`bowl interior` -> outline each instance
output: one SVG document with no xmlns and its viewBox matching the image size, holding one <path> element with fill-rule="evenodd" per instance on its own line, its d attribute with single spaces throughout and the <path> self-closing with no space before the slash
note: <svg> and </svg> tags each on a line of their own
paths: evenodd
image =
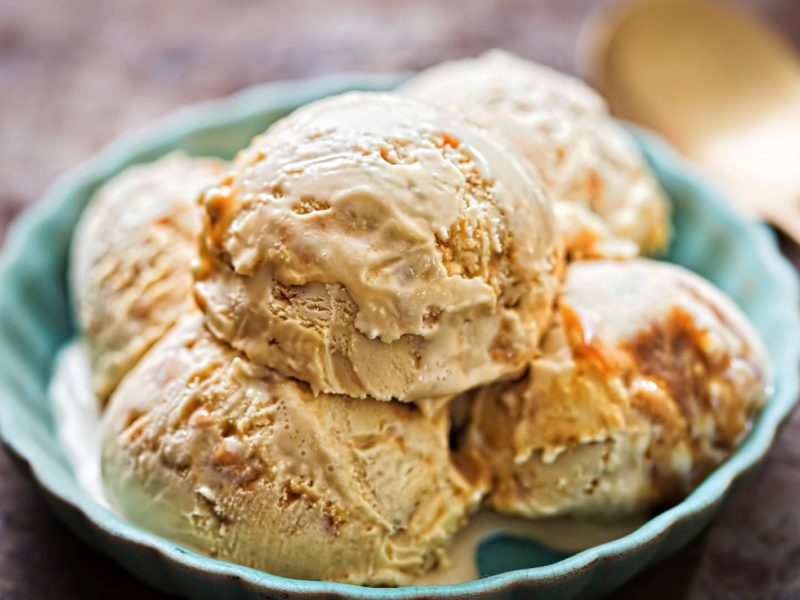
<svg viewBox="0 0 800 600">
<path fill-rule="evenodd" d="M 302 83 L 276 84 L 255 88 L 232 97 L 185 110 L 154 127 L 125 138 L 59 181 L 35 208 L 23 215 L 10 231 L 0 264 L 0 431 L 6 443 L 31 466 L 32 472 L 69 523 L 92 543 L 104 545 L 109 537 L 147 546 L 186 568 L 236 577 L 270 589 L 295 589 L 307 592 L 338 592 L 350 597 L 411 597 L 402 590 L 375 590 L 315 582 L 294 582 L 203 557 L 125 523 L 117 516 L 93 503 L 78 485 L 58 444 L 46 389 L 57 350 L 75 334 L 66 287 L 66 265 L 71 233 L 83 208 L 99 184 L 130 164 L 146 162 L 172 150 L 229 158 L 275 120 L 310 100 L 351 89 L 388 89 L 400 81 L 400 77 L 337 77 Z M 706 186 L 663 144 L 645 132 L 632 129 L 633 135 L 673 203 L 676 235 L 668 259 L 700 273 L 729 294 L 752 320 L 765 342 L 773 368 L 774 396 L 740 450 L 682 503 L 652 519 L 635 533 L 571 557 L 546 550 L 533 543 L 507 536 L 486 541 L 478 553 L 480 574 L 515 573 L 458 586 L 446 586 L 425 592 L 424 596 L 483 591 L 519 581 L 551 581 L 570 572 L 578 572 L 604 558 L 619 556 L 648 546 L 677 524 L 716 506 L 733 481 L 764 455 L 780 422 L 786 417 L 797 396 L 798 331 L 797 290 L 794 273 L 780 257 L 773 238 L 766 228 L 745 221 L 731 211 L 715 190 Z M 127 562 L 119 549 L 117 559 Z M 139 567 L 126 563 L 135 572 Z"/>
</svg>

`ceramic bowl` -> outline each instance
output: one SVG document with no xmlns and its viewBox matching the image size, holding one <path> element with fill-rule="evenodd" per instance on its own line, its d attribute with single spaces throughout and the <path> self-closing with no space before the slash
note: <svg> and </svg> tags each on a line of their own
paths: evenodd
<svg viewBox="0 0 800 600">
<path fill-rule="evenodd" d="M 34 207 L 24 213 L 11 228 L 0 261 L 0 432 L 8 449 L 21 460 L 64 522 L 88 543 L 111 556 L 132 573 L 160 590 L 196 598 L 290 598 L 384 599 L 459 598 L 551 598 L 596 597 L 609 593 L 643 568 L 677 550 L 706 525 L 725 498 L 762 459 L 797 399 L 800 328 L 796 275 L 780 254 L 770 231 L 735 214 L 721 196 L 659 140 L 639 130 L 631 130 L 653 170 L 673 202 L 676 237 L 668 259 L 702 274 L 733 297 L 763 335 L 773 367 L 774 394 L 742 446 L 685 500 L 653 518 L 629 535 L 569 556 L 517 547 L 514 538 L 490 539 L 488 551 L 478 552 L 481 579 L 460 585 L 377 589 L 325 582 L 292 580 L 209 558 L 129 524 L 115 514 L 93 502 L 78 485 L 54 433 L 53 411 L 46 390 L 57 350 L 75 334 L 64 279 L 71 233 L 87 200 L 102 182 L 130 164 L 152 160 L 174 149 L 229 158 L 275 120 L 311 100 L 352 89 L 390 89 L 401 77 L 351 75 L 255 87 L 221 100 L 186 109 L 149 128 L 122 139 L 60 179 Z"/>
</svg>

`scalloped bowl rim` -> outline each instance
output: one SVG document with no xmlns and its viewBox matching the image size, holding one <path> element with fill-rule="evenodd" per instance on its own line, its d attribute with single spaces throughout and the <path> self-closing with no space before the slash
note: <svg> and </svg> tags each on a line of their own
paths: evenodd
<svg viewBox="0 0 800 600">
<path fill-rule="evenodd" d="M 125 522 L 120 516 L 69 490 L 60 490 L 48 472 L 28 457 L 31 440 L 4 425 L 9 414 L 6 403 L 0 400 L 0 436 L 9 449 L 29 466 L 33 477 L 47 493 L 78 510 L 83 517 L 108 536 L 147 547 L 168 560 L 194 571 L 235 578 L 260 590 L 279 593 L 334 594 L 348 598 L 371 599 L 452 598 L 456 595 L 471 597 L 500 592 L 518 584 L 545 585 L 586 570 L 603 560 L 636 552 L 663 537 L 673 527 L 721 502 L 733 483 L 765 457 L 781 423 L 788 417 L 797 400 L 799 384 L 800 336 L 786 336 L 785 364 L 772 365 L 781 383 L 750 432 L 747 445 L 740 448 L 684 500 L 661 513 L 627 535 L 580 552 L 550 565 L 516 570 L 455 585 L 372 588 L 333 582 L 290 579 L 207 557 Z M 46 224 L 57 218 L 63 199 L 84 182 L 105 178 L 127 162 L 127 158 L 148 148 L 172 143 L 196 129 L 238 122 L 270 105 L 292 107 L 319 97 L 322 90 L 391 88 L 408 75 L 347 73 L 301 80 L 259 84 L 222 98 L 188 106 L 121 138 L 59 178 L 36 204 L 25 210 L 10 227 L 0 258 L 0 281 L 4 281 L 13 265 L 19 261 L 27 240 L 35 238 Z M 657 157 L 663 169 L 679 177 L 693 192 L 718 207 L 717 213 L 727 219 L 726 226 L 750 240 L 764 268 L 772 271 L 796 306 L 800 305 L 796 275 L 777 249 L 775 239 L 764 226 L 734 215 L 718 191 L 703 180 L 690 165 L 653 134 L 634 128 L 650 154 Z M 794 315 L 793 323 L 787 323 L 787 331 L 800 332 L 800 315 Z"/>
</svg>

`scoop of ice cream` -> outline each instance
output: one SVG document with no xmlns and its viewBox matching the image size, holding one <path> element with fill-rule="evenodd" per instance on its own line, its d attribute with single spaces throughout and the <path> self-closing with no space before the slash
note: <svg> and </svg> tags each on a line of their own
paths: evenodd
<svg viewBox="0 0 800 600">
<path fill-rule="evenodd" d="M 237 562 L 283 576 L 374 585 L 402 585 L 446 559 L 445 546 L 482 494 L 453 466 L 449 452 L 447 410 L 427 419 L 415 405 L 321 394 L 315 397 L 307 385 L 254 364 L 206 331 L 199 313 L 182 319 L 133 369 L 112 396 L 103 421 L 102 473 L 109 501 L 131 522 L 221 559 Z"/>
<path fill-rule="evenodd" d="M 531 363 L 528 373 L 518 382 L 491 385 L 475 393 L 470 420 L 461 442 L 461 452 L 487 460 L 495 479 L 491 502 L 498 510 L 533 517 L 556 515 L 619 515 L 636 512 L 677 498 L 690 490 L 738 445 L 765 398 L 765 355 L 758 337 L 736 306 L 703 279 L 679 267 L 645 260 L 622 262 L 605 261 L 574 263 L 569 267 L 553 326 L 543 340 L 542 355 Z"/>
<path fill-rule="evenodd" d="M 555 201 L 571 202 L 583 205 L 600 217 L 608 226 L 610 235 L 634 242 L 642 253 L 657 253 L 665 248 L 669 238 L 669 207 L 657 184 L 646 168 L 637 150 L 622 128 L 610 119 L 607 108 L 601 97 L 578 80 L 500 51 L 491 51 L 478 58 L 444 63 L 427 70 L 412 79 L 402 88 L 404 93 L 463 113 L 495 131 L 529 165 L 539 173 Z M 572 258 L 584 258 L 585 244 L 572 248 L 567 237 L 567 251 Z M 586 240 L 585 234 L 574 238 L 580 243 Z"/>
<path fill-rule="evenodd" d="M 213 332 L 256 362 L 309 383 L 314 391 L 408 401 L 450 395 L 519 370 L 535 351 L 536 343 L 551 315 L 562 262 L 551 204 L 542 187 L 514 157 L 488 139 L 482 130 L 420 101 L 387 94 L 351 93 L 303 107 L 268 130 L 237 156 L 232 174 L 205 194 L 205 220 L 195 294 Z"/>
<path fill-rule="evenodd" d="M 200 227 L 200 212 L 195 202 L 202 188 L 222 177 L 226 165 L 218 161 L 173 154 L 152 163 L 129 168 L 105 184 L 95 195 L 80 221 L 73 240 L 71 272 L 71 286 L 79 324 L 86 339 L 92 365 L 93 386 L 99 398 L 105 399 L 146 350 L 166 332 L 179 316 L 190 310 L 193 304 L 191 264 L 197 254 L 197 239 Z"/>
</svg>

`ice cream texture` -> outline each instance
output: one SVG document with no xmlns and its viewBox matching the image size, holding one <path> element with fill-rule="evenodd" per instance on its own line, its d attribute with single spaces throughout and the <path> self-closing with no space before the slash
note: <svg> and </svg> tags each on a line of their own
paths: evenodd
<svg viewBox="0 0 800 600">
<path fill-rule="evenodd" d="M 493 472 L 494 486 L 490 501 L 497 510 L 536 518 L 555 515 L 616 516 L 647 510 L 672 501 L 687 493 L 736 448 L 765 400 L 767 379 L 765 355 L 758 337 L 736 306 L 716 289 L 696 275 L 677 266 L 641 259 L 621 262 L 595 261 L 573 263 L 568 269 L 553 326 L 543 341 L 542 355 L 532 362 L 527 374 L 519 381 L 490 385 L 474 393 L 470 420 L 460 444 L 460 452 L 486 460 Z"/>
<path fill-rule="evenodd" d="M 446 543 L 482 497 L 481 481 L 469 482 L 450 460 L 447 410 L 427 418 L 415 404 L 362 400 L 326 394 L 314 395 L 307 385 L 253 363 L 207 332 L 199 313 L 183 318 L 141 361 L 114 392 L 103 420 L 102 473 L 110 503 L 133 523 L 221 559 L 234 561 L 282 576 L 375 585 L 402 585 L 446 560 Z"/>
<path fill-rule="evenodd" d="M 479 57 L 443 63 L 420 73 L 402 87 L 404 93 L 464 114 L 491 129 L 528 165 L 539 174 L 555 201 L 576 204 L 581 209 L 568 211 L 559 222 L 564 232 L 567 251 L 572 259 L 660 253 L 665 249 L 670 235 L 669 206 L 655 179 L 649 173 L 638 151 L 624 130 L 610 118 L 606 104 L 598 94 L 577 79 L 495 49 Z M 584 227 L 577 219 L 583 212 Z"/>
<path fill-rule="evenodd" d="M 197 257 L 197 239 L 200 227 L 200 212 L 196 203 L 199 192 L 223 175 L 226 163 L 213 159 L 195 158 L 175 153 L 152 163 L 131 167 L 109 181 L 94 195 L 79 224 L 73 239 L 71 265 L 71 287 L 78 322 L 88 346 L 92 368 L 94 389 L 99 398 L 105 400 L 123 377 L 136 363 L 148 348 L 161 337 L 178 318 L 193 307 L 191 263 Z"/>
<path fill-rule="evenodd" d="M 306 382 L 316 391 L 406 401 L 444 397 L 516 372 L 534 355 L 539 337 L 550 319 L 563 261 L 551 203 L 538 179 L 479 127 L 417 100 L 381 93 L 350 93 L 308 105 L 277 123 L 235 158 L 232 174 L 204 195 L 205 217 L 195 295 L 212 331 L 255 362 Z"/>
<path fill-rule="evenodd" d="M 537 519 L 551 516 L 622 517 L 659 507 L 689 492 L 738 446 L 768 394 L 766 357 L 758 337 L 736 306 L 713 286 L 682 267 L 635 257 L 664 250 L 670 237 L 668 204 L 635 148 L 599 96 L 575 79 L 495 51 L 477 59 L 446 63 L 418 75 L 396 93 L 348 93 L 309 104 L 272 125 L 229 163 L 174 154 L 120 173 L 96 192 L 73 237 L 70 281 L 77 317 L 92 363 L 93 388 L 103 402 L 101 462 L 103 489 L 111 505 L 130 522 L 212 556 L 287 577 L 377 586 L 411 585 L 448 563 L 448 545 L 481 503 L 501 513 Z"/>
</svg>

